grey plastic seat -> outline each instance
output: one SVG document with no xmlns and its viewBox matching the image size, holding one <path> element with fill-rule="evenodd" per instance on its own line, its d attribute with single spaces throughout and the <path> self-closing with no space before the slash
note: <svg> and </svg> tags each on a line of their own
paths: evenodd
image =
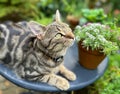
<svg viewBox="0 0 120 94">
<path fill-rule="evenodd" d="M 108 62 L 108 58 L 106 57 L 101 63 L 98 67 L 97 69 L 93 70 L 89 70 L 84 68 L 78 63 L 79 61 L 78 56 L 78 52 L 77 45 L 75 42 L 74 45 L 69 48 L 66 54 L 64 62 L 66 67 L 71 70 L 76 74 L 77 78 L 74 82 L 70 81 L 70 89 L 69 87 L 68 91 L 71 91 L 83 88 L 91 84 L 97 80 L 98 78 L 102 76 L 107 68 Z M 44 83 L 38 82 L 31 82 L 18 78 L 13 71 L 12 71 L 6 67 L 4 65 L 0 64 L 0 75 L 1 75 L 13 83 L 19 86 L 30 90 L 39 91 L 44 91 L 48 92 L 47 91 L 52 92 L 61 91 L 55 87 L 49 85 Z"/>
</svg>

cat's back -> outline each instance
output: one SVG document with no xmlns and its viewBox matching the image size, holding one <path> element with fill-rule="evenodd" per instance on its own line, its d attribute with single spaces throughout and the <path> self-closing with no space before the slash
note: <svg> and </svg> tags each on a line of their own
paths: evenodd
<svg viewBox="0 0 120 94">
<path fill-rule="evenodd" d="M 6 37 L 8 36 L 6 35 L 11 36 L 11 35 L 15 36 L 19 35 L 19 36 L 24 34 L 30 32 L 30 30 L 27 25 L 28 22 L 24 21 L 16 23 L 15 23 L 11 21 L 6 21 L 8 22 L 0 23 L 0 34 L 3 33 L 5 38 Z"/>
<path fill-rule="evenodd" d="M 17 49 L 20 44 L 26 37 L 27 36 L 31 33 L 29 28 L 27 26 L 27 22 L 24 22 L 14 23 L 10 21 L 9 22 L 1 23 L 0 26 L 0 54 L 1 52 L 0 56 L 0 60 L 5 62 L 12 61 L 10 60 L 14 57 L 14 53 L 15 53 Z"/>
</svg>

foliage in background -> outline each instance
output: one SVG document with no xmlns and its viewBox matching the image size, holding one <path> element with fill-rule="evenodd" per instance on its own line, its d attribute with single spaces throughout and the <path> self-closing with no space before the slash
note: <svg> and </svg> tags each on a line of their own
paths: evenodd
<svg viewBox="0 0 120 94">
<path fill-rule="evenodd" d="M 120 0 L 109 0 L 109 3 L 110 1 L 113 7 L 112 9 L 115 10 L 116 9 L 120 9 L 120 5 L 118 4 L 120 4 Z"/>
<path fill-rule="evenodd" d="M 80 10 L 85 7 L 86 7 L 86 5 L 85 1 L 81 0 L 39 0 L 41 1 L 37 3 L 39 4 L 37 4 L 40 10 L 44 13 L 45 13 L 46 16 L 51 16 L 49 15 L 54 14 L 54 12 L 58 9 L 59 9 L 61 13 L 65 16 L 68 14 L 80 15 L 78 14 L 80 14 Z"/>
<path fill-rule="evenodd" d="M 34 18 L 35 19 L 39 17 L 40 15 L 40 13 L 37 7 L 36 8 L 36 4 L 38 0 L 32 1 L 34 0 L 0 0 L 0 13 L 1 11 L 0 16 L 0 21 L 10 20 L 14 21 L 27 20 Z"/>
<path fill-rule="evenodd" d="M 15 22 L 23 20 L 34 20 L 39 22 L 43 24 L 47 24 L 51 22 L 52 21 L 56 10 L 59 9 L 61 13 L 63 18 L 64 18 L 69 14 L 77 15 L 77 17 L 80 13 L 80 10 L 85 7 L 86 7 L 86 3 L 84 1 L 80 0 L 79 1 L 77 0 L 0 0 L 0 7 L 1 11 L 0 16 L 0 22 L 8 20 L 16 21 Z"/>
<path fill-rule="evenodd" d="M 114 55 L 109 56 L 109 65 L 106 72 L 105 72 L 104 76 L 99 79 L 99 80 L 95 82 L 94 86 L 89 86 L 89 94 L 120 94 L 120 55 L 118 54 Z"/>
<path fill-rule="evenodd" d="M 80 18 L 80 24 L 82 25 L 88 22 L 98 22 L 103 23 L 103 22 L 106 18 L 107 16 L 104 11 L 104 10 L 100 8 L 98 9 L 83 9 L 81 10 L 82 18 Z"/>
<path fill-rule="evenodd" d="M 104 23 L 104 24 L 109 26 L 111 29 L 112 35 L 111 40 L 112 40 L 116 41 L 119 47 L 120 50 L 120 33 L 119 20 L 115 18 L 113 19 L 115 20 L 111 20 L 109 21 Z M 110 21 L 111 21 L 111 22 L 110 23 Z"/>
</svg>

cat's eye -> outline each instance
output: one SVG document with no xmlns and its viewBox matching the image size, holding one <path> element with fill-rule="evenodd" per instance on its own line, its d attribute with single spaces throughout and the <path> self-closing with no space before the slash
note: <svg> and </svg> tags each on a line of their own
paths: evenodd
<svg viewBox="0 0 120 94">
<path fill-rule="evenodd" d="M 61 33 L 57 33 L 59 34 L 56 34 L 55 38 L 58 39 L 60 39 L 63 35 Z"/>
</svg>

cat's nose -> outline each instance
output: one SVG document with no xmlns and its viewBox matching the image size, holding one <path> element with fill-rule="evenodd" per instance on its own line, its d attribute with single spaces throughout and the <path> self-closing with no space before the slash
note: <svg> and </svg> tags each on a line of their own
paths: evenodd
<svg viewBox="0 0 120 94">
<path fill-rule="evenodd" d="M 74 34 L 71 32 L 67 32 L 66 37 L 70 39 L 73 39 L 74 41 L 75 37 Z"/>
</svg>

